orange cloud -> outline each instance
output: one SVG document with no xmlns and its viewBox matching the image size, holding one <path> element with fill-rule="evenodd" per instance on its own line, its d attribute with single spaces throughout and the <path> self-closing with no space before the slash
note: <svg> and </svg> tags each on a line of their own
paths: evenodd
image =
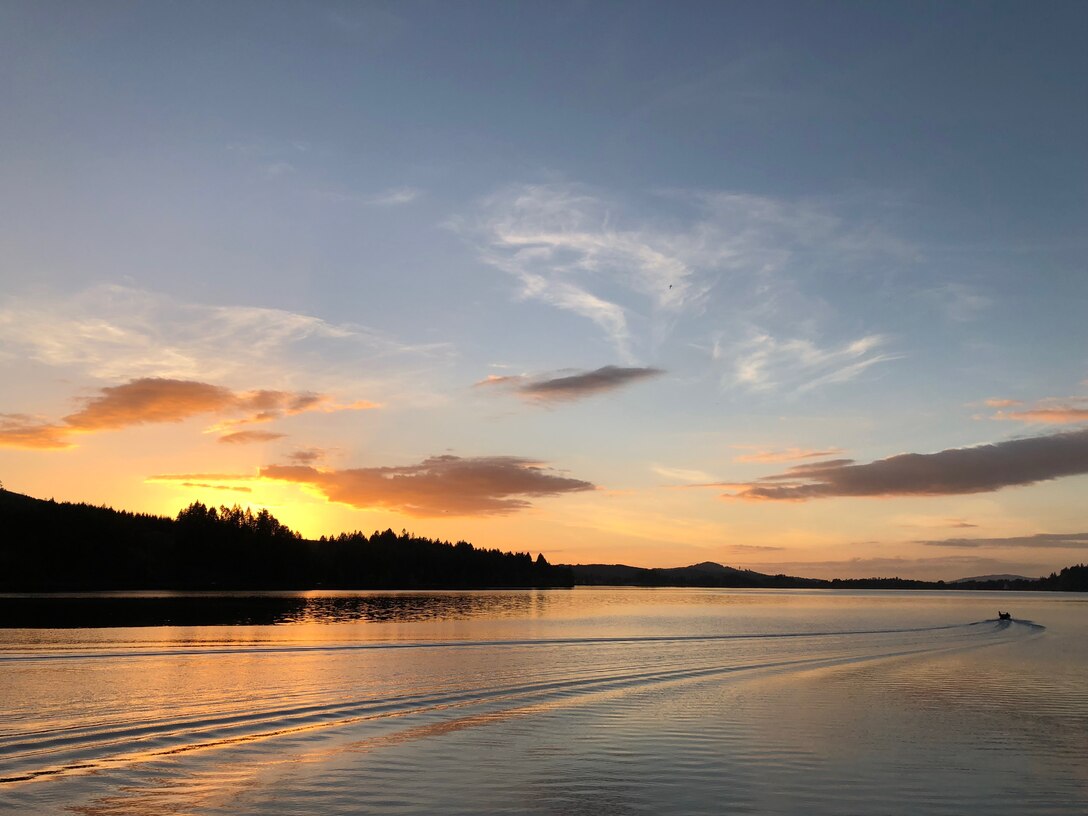
<svg viewBox="0 0 1088 816">
<path fill-rule="evenodd" d="M 734 457 L 733 461 L 739 463 L 770 463 L 790 461 L 812 458 L 818 458 L 840 454 L 844 451 L 839 448 L 830 448 L 823 450 L 818 450 L 794 448 L 789 448 L 782 450 L 755 450 L 755 452 Z M 739 448 L 750 448 L 750 446 L 733 446 Z"/>
<path fill-rule="evenodd" d="M 185 487 L 194 488 L 209 489 L 240 492 L 245 493 L 252 493 L 252 489 L 248 487 L 222 485 L 194 482 L 183 482 L 181 486 Z"/>
<path fill-rule="evenodd" d="M 238 398 L 228 389 L 200 382 L 154 378 L 143 378 L 118 386 L 102 388 L 99 396 L 89 399 L 81 410 L 65 417 L 63 421 L 72 431 L 89 431 L 108 430 L 149 423 L 178 422 L 198 414 L 221 412 L 237 407 Z"/>
<path fill-rule="evenodd" d="M 1049 398 L 1039 400 L 1032 406 L 1021 410 L 1011 411 L 998 410 L 991 418 L 996 420 L 1017 421 L 1035 424 L 1052 424 L 1056 425 L 1088 422 L 1088 397 L 1078 396 Z M 985 401 L 988 406 L 998 408 L 1008 408 L 1024 404 L 1018 400 L 990 399 Z"/>
<path fill-rule="evenodd" d="M 941 519 L 923 518 L 916 521 L 898 524 L 899 528 L 910 529 L 924 528 L 922 529 L 943 528 L 963 529 L 970 528 L 976 528 L 980 526 L 961 518 L 951 518 Z"/>
<path fill-rule="evenodd" d="M 216 429 L 257 422 L 262 422 L 310 411 L 358 410 L 377 407 L 375 403 L 360 401 L 344 405 L 335 403 L 329 396 L 316 393 L 263 390 L 240 392 L 203 382 L 160 378 L 141 378 L 116 386 L 102 388 L 97 395 L 86 400 L 81 409 L 63 418 L 61 423 L 37 423 L 19 415 L 0 415 L 6 418 L 0 422 L 0 445 L 34 448 L 70 448 L 69 435 L 119 429 L 129 426 L 156 423 L 179 422 L 201 414 L 244 414 L 241 418 L 225 420 Z M 251 436 L 228 441 L 255 441 L 256 437 Z"/>
<path fill-rule="evenodd" d="M 1015 420 L 1029 423 L 1048 424 L 1070 424 L 1088 422 L 1088 409 L 1069 406 L 1064 407 L 1040 408 L 1014 412 L 999 412 L 993 419 L 1006 420 Z"/>
<path fill-rule="evenodd" d="M 62 426 L 37 422 L 32 418 L 21 414 L 0 414 L 0 446 L 36 449 L 60 449 L 72 447 L 66 438 L 67 429 Z"/>
<path fill-rule="evenodd" d="M 473 384 L 477 387 L 482 386 L 489 386 L 515 384 L 523 382 L 525 378 L 520 375 L 507 375 L 503 376 L 495 375 L 489 375 L 484 379 Z"/>
<path fill-rule="evenodd" d="M 1008 486 L 1025 485 L 1088 472 L 1088 433 L 1088 429 L 963 448 L 949 449 L 929 454 L 902 454 L 864 464 L 845 459 L 800 465 L 743 486 L 738 492 L 724 495 L 729 498 L 782 501 L 802 501 L 819 498 L 853 496 L 919 496 L 964 494 L 994 491 Z"/>
<path fill-rule="evenodd" d="M 285 434 L 266 431 L 237 431 L 219 437 L 218 442 L 222 443 L 237 444 L 244 444 L 271 441 L 276 439 L 285 438 Z"/>
<path fill-rule="evenodd" d="M 219 482 L 252 481 L 258 477 L 253 473 L 233 474 L 225 473 L 190 473 L 186 474 L 160 474 L 147 477 L 146 482 L 171 482 L 175 481 L 186 482 Z"/>
<path fill-rule="evenodd" d="M 717 481 L 713 482 L 708 482 L 669 486 L 669 489 L 677 489 L 682 490 L 711 488 L 741 491 L 747 489 L 751 483 L 741 482 L 730 482 Z"/>
<path fill-rule="evenodd" d="M 382 467 L 336 470 L 323 470 L 301 465 L 277 465 L 261 468 L 261 478 L 305 484 L 317 489 L 330 500 L 360 508 L 385 508 L 415 516 L 470 515 L 503 515 L 530 507 L 527 497 L 537 498 L 595 489 L 591 483 L 559 475 L 535 461 L 517 457 L 502 456 L 467 458 L 445 455 L 429 458 L 418 464 L 399 467 Z"/>
</svg>

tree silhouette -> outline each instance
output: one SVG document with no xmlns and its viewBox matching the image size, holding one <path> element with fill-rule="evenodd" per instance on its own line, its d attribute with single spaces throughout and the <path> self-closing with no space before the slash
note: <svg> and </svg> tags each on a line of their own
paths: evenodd
<svg viewBox="0 0 1088 816">
<path fill-rule="evenodd" d="M 306 541 L 264 509 L 257 512 L 238 506 L 210 507 L 198 501 L 181 510 L 174 519 L 130 513 L 83 504 L 53 503 L 6 492 L 0 495 L 0 521 L 6 534 L 0 549 L 0 589 L 10 591 L 171 588 L 175 589 L 430 588 L 525 587 L 570 587 L 574 578 L 569 568 L 552 566 L 541 556 L 534 562 L 529 554 L 477 548 L 464 540 L 453 544 L 388 529 L 368 535 L 357 531 Z"/>
</svg>

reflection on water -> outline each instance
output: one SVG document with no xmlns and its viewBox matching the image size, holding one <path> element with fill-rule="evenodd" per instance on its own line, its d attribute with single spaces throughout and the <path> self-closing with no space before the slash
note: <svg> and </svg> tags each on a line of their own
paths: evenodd
<svg viewBox="0 0 1088 816">
<path fill-rule="evenodd" d="M 33 595 L 0 595 L 0 628 L 81 628 L 171 626 L 254 626 L 296 623 L 335 623 L 353 621 L 387 622 L 528 616 L 538 613 L 552 593 L 541 591 L 503 591 L 481 592 L 452 591 L 448 592 L 397 592 L 353 593 L 349 592 L 181 593 L 164 594 L 125 593 Z"/>
<path fill-rule="evenodd" d="M 260 599 L 289 604 L 280 626 L 201 627 L 91 630 L 10 629 L 0 635 L 0 800 L 19 813 L 145 814 L 150 813 L 661 813 L 1082 813 L 1088 803 L 1088 773 L 1082 765 L 1088 731 L 1084 602 L 1067 596 L 1001 595 L 1018 620 L 995 621 L 996 596 L 977 594 L 578 590 L 562 592 L 300 594 Z M 216 604 L 250 600 L 219 594 Z"/>
</svg>

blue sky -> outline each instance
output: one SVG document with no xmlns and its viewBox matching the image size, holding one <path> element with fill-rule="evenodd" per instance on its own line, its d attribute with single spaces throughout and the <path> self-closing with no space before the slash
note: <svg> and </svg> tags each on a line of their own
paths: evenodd
<svg viewBox="0 0 1088 816">
<path fill-rule="evenodd" d="M 815 574 L 1041 572 L 1083 559 L 1083 549 L 1030 535 L 1082 534 L 1085 461 L 1078 459 L 1086 399 L 1086 202 L 1085 5 L 1077 3 L 683 3 L 37 3 L 7 3 L 0 12 L 0 181 L 0 371 L 6 381 L 0 464 L 8 488 L 167 513 L 196 498 L 259 503 L 310 535 L 342 527 L 401 526 L 495 546 L 542 549 L 554 560 L 602 560 L 665 565 L 706 560 Z M 1005 484 L 901 485 L 882 495 L 840 494 L 847 476 L 835 470 L 805 502 L 745 501 L 745 485 L 777 483 L 811 462 L 850 459 L 855 466 L 988 444 L 997 446 Z M 1075 461 L 1029 474 L 1017 438 Z M 481 468 L 487 501 L 469 502 L 465 466 Z M 241 444 L 217 441 L 237 422 L 261 426 Z M 304 404 L 246 394 L 321 394 L 322 401 Z M 412 487 L 408 495 L 382 493 L 388 481 Z M 574 481 L 522 483 L 524 473 Z"/>
</svg>

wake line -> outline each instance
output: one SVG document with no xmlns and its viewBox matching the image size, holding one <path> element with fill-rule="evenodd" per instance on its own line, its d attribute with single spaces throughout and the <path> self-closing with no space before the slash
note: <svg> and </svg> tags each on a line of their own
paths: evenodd
<svg viewBox="0 0 1088 816">
<path fill-rule="evenodd" d="M 742 633 L 714 635 L 646 636 L 464 641 L 431 641 L 392 643 L 387 642 L 293 646 L 253 646 L 191 649 L 179 648 L 135 651 L 105 651 L 95 650 L 41 654 L 0 654 L 0 663 L 7 662 L 187 656 L 230 655 L 271 655 L 294 653 L 408 649 L 448 649 L 461 648 L 601 645 L 616 644 L 705 642 L 792 639 L 937 632 L 998 623 L 1000 629 L 1007 629 L 1009 622 L 1000 622 L 990 619 L 968 623 L 914 628 L 750 634 Z M 1011 621 L 1039 629 L 1046 629 L 1042 625 L 1027 621 Z"/>
<path fill-rule="evenodd" d="M 270 709 L 246 714 L 178 718 L 146 724 L 89 725 L 60 736 L 56 731 L 36 732 L 50 736 L 35 741 L 33 732 L 19 734 L 16 742 L 0 743 L 0 751 L 16 763 L 0 780 L 1 784 L 72 773 L 119 763 L 132 763 L 180 753 L 216 748 L 325 729 L 346 727 L 368 721 L 389 722 L 394 718 L 435 716 L 448 709 L 469 709 L 469 716 L 497 716 L 525 705 L 546 706 L 569 704 L 587 696 L 628 691 L 660 684 L 695 681 L 759 671 L 803 670 L 926 653 L 936 653 L 1003 643 L 1008 640 L 972 639 L 908 645 L 887 643 L 883 649 L 867 654 L 850 653 L 849 649 L 819 656 L 727 665 L 715 664 L 619 673 L 611 672 L 581 678 L 515 683 L 485 689 L 463 688 L 449 691 Z M 978 623 L 898 631 L 920 632 L 961 628 L 968 631 Z M 1002 634 L 1008 625 L 983 629 L 985 634 Z M 663 638 L 642 638 L 633 640 L 657 642 Z M 115 751 L 114 755 L 98 756 L 104 751 Z"/>
<path fill-rule="evenodd" d="M 318 721 L 297 716 L 276 717 L 260 715 L 231 727 L 209 720 L 201 727 L 162 731 L 164 724 L 103 734 L 105 740 L 77 739 L 68 744 L 46 748 L 45 744 L 58 742 L 49 739 L 41 743 L 19 743 L 3 746 L 5 752 L 30 748 L 17 758 L 23 760 L 90 749 L 103 749 L 131 743 L 134 731 L 146 731 L 146 736 L 136 738 L 136 742 L 152 739 L 158 741 L 185 736 L 205 740 L 142 750 L 130 750 L 94 760 L 74 762 L 0 778 L 0 784 L 28 781 L 45 776 L 54 776 L 117 764 L 150 760 L 160 757 L 291 735 L 313 730 L 344 727 L 366 721 L 431 714 L 447 709 L 477 705 L 490 706 L 503 702 L 518 704 L 571 700 L 584 696 L 658 684 L 711 678 L 725 675 L 768 670 L 811 668 L 946 650 L 922 647 L 863 656 L 841 655 L 771 661 L 741 665 L 696 667 L 685 669 L 600 676 L 588 679 L 524 684 L 495 688 L 482 693 L 469 691 L 440 695 L 419 695 L 381 702 L 359 701 L 354 705 L 326 707 Z M 271 729 L 245 733 L 229 733 L 260 725 L 273 725 Z M 484 713 L 498 714 L 505 710 L 485 709 Z"/>
<path fill-rule="evenodd" d="M 67 748 L 85 744 L 109 745 L 142 735 L 169 736 L 177 732 L 198 733 L 236 726 L 247 726 L 273 721 L 285 722 L 320 715 L 339 719 L 315 725 L 333 725 L 380 716 L 394 716 L 400 713 L 415 713 L 452 705 L 491 701 L 534 693 L 557 692 L 572 689 L 591 690 L 599 684 L 631 684 L 659 682 L 707 672 L 718 673 L 803 664 L 828 659 L 820 657 L 731 666 L 704 667 L 611 675 L 599 675 L 590 679 L 540 682 L 497 687 L 480 691 L 463 690 L 455 693 L 410 695 L 387 698 L 381 701 L 360 700 L 337 704 L 305 706 L 289 709 L 273 709 L 255 714 L 210 718 L 181 719 L 112 731 L 106 727 L 84 730 L 88 736 L 99 735 L 110 738 L 103 742 L 75 737 L 63 737 L 31 742 L 0 744 L 4 751 L 30 750 L 34 753 L 48 753 L 51 747 Z"/>
</svg>

